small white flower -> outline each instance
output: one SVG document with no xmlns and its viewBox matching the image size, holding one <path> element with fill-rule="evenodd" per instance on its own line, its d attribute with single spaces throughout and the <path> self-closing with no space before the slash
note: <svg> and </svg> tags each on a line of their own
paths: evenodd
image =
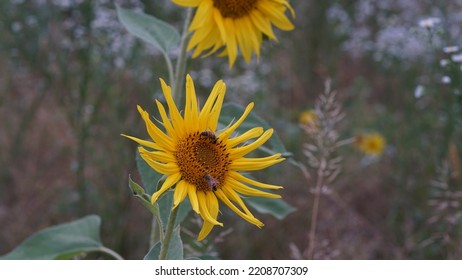
<svg viewBox="0 0 462 280">
<path fill-rule="evenodd" d="M 424 87 L 422 85 L 418 85 L 415 89 L 414 94 L 415 98 L 417 98 L 417 99 L 423 96 L 424 94 Z"/>
<path fill-rule="evenodd" d="M 451 78 L 448 76 L 443 76 L 441 80 L 442 83 L 445 84 L 449 84 L 451 82 Z"/>
<path fill-rule="evenodd" d="M 441 19 L 436 17 L 428 17 L 430 18 L 423 19 L 419 21 L 419 25 L 420 27 L 429 29 L 433 28 L 433 27 L 441 22 Z"/>
<path fill-rule="evenodd" d="M 451 60 L 454 62 L 461 63 L 462 61 L 462 53 L 458 53 L 460 54 L 455 54 L 451 56 Z"/>
<path fill-rule="evenodd" d="M 455 45 L 453 46 L 447 46 L 443 48 L 443 51 L 448 54 L 450 53 L 454 53 L 459 51 L 460 50 L 459 46 L 455 46 Z"/>
<path fill-rule="evenodd" d="M 450 61 L 447 59 L 441 59 L 440 62 L 440 66 L 443 67 L 447 66 L 448 65 Z"/>
</svg>

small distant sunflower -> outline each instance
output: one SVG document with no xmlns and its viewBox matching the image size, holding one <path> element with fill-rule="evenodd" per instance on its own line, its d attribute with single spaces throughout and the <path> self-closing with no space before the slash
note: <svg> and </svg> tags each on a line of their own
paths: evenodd
<svg viewBox="0 0 462 280">
<path fill-rule="evenodd" d="M 307 111 L 303 111 L 299 116 L 299 123 L 303 125 L 312 126 L 316 126 L 317 124 L 317 116 L 315 111 L 313 110 L 305 110 Z"/>
<path fill-rule="evenodd" d="M 272 29 L 273 25 L 282 30 L 287 31 L 292 30 L 294 26 L 285 14 L 287 8 L 291 13 L 293 18 L 295 15 L 294 10 L 286 0 L 171 0 L 175 3 L 181 6 L 192 7 L 198 7 L 195 15 L 189 27 L 190 32 L 194 32 L 188 45 L 188 50 L 195 48 L 193 58 L 199 56 L 202 52 L 207 51 L 207 55 L 211 54 L 223 48 L 221 55 L 228 55 L 230 67 L 232 67 L 236 59 L 238 52 L 238 47 L 246 62 L 249 63 L 253 52 L 259 57 L 263 34 L 272 40 L 278 41 Z"/>
<path fill-rule="evenodd" d="M 186 102 L 183 117 L 173 100 L 170 87 L 161 79 L 161 85 L 168 107 L 169 117 L 164 107 L 157 99 L 156 102 L 165 132 L 156 126 L 151 120 L 148 113 L 138 106 L 138 110 L 146 125 L 147 131 L 153 142 L 140 139 L 130 136 L 125 136 L 148 148 L 139 147 L 140 156 L 157 172 L 167 175 L 165 181 L 158 191 L 151 196 L 154 204 L 164 192 L 175 186 L 173 207 L 177 207 L 187 195 L 193 210 L 201 216 L 204 221 L 202 228 L 198 236 L 198 240 L 204 239 L 210 232 L 215 225 L 224 226 L 217 219 L 219 208 L 219 200 L 225 204 L 242 218 L 258 227 L 262 227 L 263 223 L 253 216 L 242 200 L 241 195 L 274 198 L 280 198 L 280 195 L 265 192 L 250 185 L 263 189 L 279 189 L 283 187 L 263 183 L 253 180 L 245 176 L 239 172 L 258 170 L 271 166 L 284 160 L 279 153 L 271 156 L 260 158 L 245 158 L 244 156 L 253 151 L 263 144 L 271 137 L 273 130 L 269 129 L 265 131 L 260 127 L 255 127 L 236 137 L 232 137 L 233 133 L 243 122 L 253 107 L 253 103 L 249 104 L 242 115 L 235 123 L 231 124 L 220 132 L 216 132 L 219 117 L 225 95 L 226 85 L 221 81 L 217 82 L 201 110 L 199 108 L 192 78 L 187 74 L 186 83 Z M 255 138 L 252 143 L 247 142 Z"/>
<path fill-rule="evenodd" d="M 382 155 L 383 152 L 386 144 L 386 142 L 384 138 L 381 134 L 377 133 L 371 133 L 367 134 L 363 134 L 356 136 L 354 144 L 359 150 L 368 155 L 378 156 Z"/>
</svg>

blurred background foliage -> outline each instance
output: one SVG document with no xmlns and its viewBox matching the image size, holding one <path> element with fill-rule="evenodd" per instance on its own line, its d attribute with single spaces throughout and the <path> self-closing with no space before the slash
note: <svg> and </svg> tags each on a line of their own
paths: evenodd
<svg viewBox="0 0 462 280">
<path fill-rule="evenodd" d="M 187 67 L 195 82 L 197 90 L 204 98 L 219 78 L 227 83 L 227 100 L 241 104 L 256 102 L 255 111 L 273 126 L 297 162 L 307 162 L 301 150 L 306 137 L 298 124 L 299 113 L 313 107 L 326 79 L 331 78 L 345 116 L 341 129 L 343 139 L 372 130 L 380 133 L 387 139 L 387 148 L 381 158 L 366 157 L 347 145 L 339 151 L 343 159 L 343 170 L 331 188 L 334 192 L 321 197 L 315 258 L 360 259 L 433 259 L 462 258 L 461 226 L 462 222 L 462 194 L 460 173 L 462 98 L 461 54 L 458 48 L 446 48 L 462 44 L 462 1 L 354 0 L 342 1 L 327 0 L 323 1 L 290 1 L 296 12 L 295 31 L 278 33 L 279 43 L 265 42 L 260 60 L 248 65 L 240 58 L 233 69 L 229 69 L 225 58 L 190 59 Z M 129 173 L 136 179 L 135 144 L 122 138 L 120 134 L 145 135 L 142 121 L 136 111 L 136 103 L 154 113 L 153 98 L 162 99 L 158 77 L 168 78 L 161 53 L 132 37 L 118 22 L 114 3 L 151 14 L 180 29 L 185 11 L 168 1 L 137 0 L 99 1 L 67 0 L 13 0 L 0 2 L 0 209 L 0 255 L 7 253 L 28 236 L 40 229 L 94 213 L 102 217 L 102 241 L 125 258 L 141 259 L 147 251 L 151 216 L 132 196 L 127 185 Z M 314 183 L 300 170 L 287 162 L 257 174 L 262 181 L 283 185 L 283 198 L 298 209 L 282 221 L 261 214 L 266 226 L 260 231 L 224 210 L 221 218 L 226 227 L 214 231 L 206 242 L 198 244 L 194 240 L 199 227 L 195 217 L 191 215 L 190 224 L 184 232 L 186 250 L 211 254 L 226 259 L 293 259 L 307 247 Z"/>
</svg>

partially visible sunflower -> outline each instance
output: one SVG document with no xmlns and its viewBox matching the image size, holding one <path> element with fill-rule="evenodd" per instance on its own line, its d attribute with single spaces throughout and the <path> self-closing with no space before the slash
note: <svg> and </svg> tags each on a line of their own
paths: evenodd
<svg viewBox="0 0 462 280">
<path fill-rule="evenodd" d="M 189 31 L 194 32 L 188 45 L 188 50 L 195 48 L 193 58 L 198 56 L 203 52 L 207 51 L 207 55 L 223 49 L 220 55 L 228 55 L 229 64 L 232 68 L 238 53 L 238 47 L 246 62 L 249 63 L 253 52 L 259 57 L 263 34 L 271 40 L 278 41 L 273 31 L 273 25 L 282 30 L 289 31 L 293 29 L 293 25 L 285 14 L 287 8 L 295 18 L 295 12 L 287 0 L 171 0 L 176 4 L 188 7 L 198 7 L 195 15 L 189 27 Z"/>
<path fill-rule="evenodd" d="M 378 156 L 382 155 L 383 152 L 385 148 L 386 142 L 384 138 L 381 134 L 377 133 L 369 133 L 367 134 L 362 134 L 355 137 L 354 145 L 361 151 L 366 154 L 369 155 Z"/>
<path fill-rule="evenodd" d="M 304 110 L 299 116 L 299 123 L 303 125 L 314 127 L 318 125 L 318 119 L 315 110 Z"/>
<path fill-rule="evenodd" d="M 156 171 L 167 176 L 159 190 L 152 195 L 152 203 L 156 202 L 163 193 L 169 189 L 175 187 L 173 207 L 176 207 L 188 196 L 193 210 L 201 216 L 204 221 L 202 228 L 198 236 L 198 240 L 204 239 L 210 232 L 215 225 L 224 226 L 217 219 L 219 208 L 219 200 L 225 204 L 242 218 L 258 227 L 262 227 L 263 223 L 253 216 L 242 200 L 241 195 L 274 198 L 280 198 L 280 195 L 266 192 L 259 189 L 279 189 L 283 187 L 258 182 L 245 176 L 239 172 L 258 170 L 271 166 L 284 160 L 279 153 L 274 155 L 262 158 L 245 158 L 244 156 L 253 151 L 263 144 L 271 137 L 273 130 L 269 129 L 265 131 L 260 127 L 255 127 L 240 135 L 232 137 L 234 132 L 243 122 L 253 107 L 253 103 L 249 104 L 242 115 L 235 123 L 231 124 L 220 132 L 216 132 L 219 117 L 225 95 L 226 85 L 221 81 L 217 82 L 201 110 L 199 108 L 192 78 L 187 74 L 186 83 L 186 102 L 183 117 L 178 109 L 173 100 L 170 87 L 161 79 L 161 86 L 168 105 L 169 117 L 164 107 L 157 99 L 156 102 L 165 132 L 156 126 L 151 120 L 148 113 L 138 106 L 138 110 L 146 125 L 147 131 L 153 142 L 125 135 L 123 135 L 148 148 L 139 147 L 140 156 Z M 252 143 L 247 142 L 255 138 Z"/>
</svg>

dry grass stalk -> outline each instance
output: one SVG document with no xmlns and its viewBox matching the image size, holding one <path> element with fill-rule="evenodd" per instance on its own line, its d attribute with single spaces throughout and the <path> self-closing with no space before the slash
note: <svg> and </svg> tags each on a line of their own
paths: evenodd
<svg viewBox="0 0 462 280">
<path fill-rule="evenodd" d="M 304 168 L 307 179 L 313 177 L 316 183 L 312 191 L 314 196 L 310 228 L 308 238 L 308 246 L 302 256 L 307 259 L 312 259 L 318 255 L 315 253 L 316 241 L 316 233 L 318 214 L 320 202 L 320 197 L 322 193 L 326 194 L 330 193 L 329 185 L 334 181 L 341 171 L 341 166 L 342 158 L 336 155 L 336 150 L 340 145 L 339 135 L 337 127 L 344 117 L 341 106 L 337 101 L 337 92 L 331 90 L 331 82 L 326 80 L 324 93 L 320 95 L 315 105 L 316 121 L 306 125 L 301 125 L 308 136 L 308 141 L 304 146 L 304 154 L 307 158 L 308 168 Z M 314 176 L 307 173 L 308 169 L 313 169 Z"/>
<path fill-rule="evenodd" d="M 423 248 L 432 245 L 436 245 L 442 249 L 447 258 L 459 258 L 462 254 L 462 244 L 459 237 L 462 230 L 462 190 L 460 185 L 454 177 L 454 155 L 450 152 L 454 153 L 454 148 L 450 148 L 449 153 L 449 161 L 445 161 L 438 170 L 438 176 L 436 180 L 432 181 L 432 196 L 428 202 L 431 209 L 431 215 L 426 221 L 428 226 L 432 232 L 431 236 L 420 244 Z"/>
</svg>

